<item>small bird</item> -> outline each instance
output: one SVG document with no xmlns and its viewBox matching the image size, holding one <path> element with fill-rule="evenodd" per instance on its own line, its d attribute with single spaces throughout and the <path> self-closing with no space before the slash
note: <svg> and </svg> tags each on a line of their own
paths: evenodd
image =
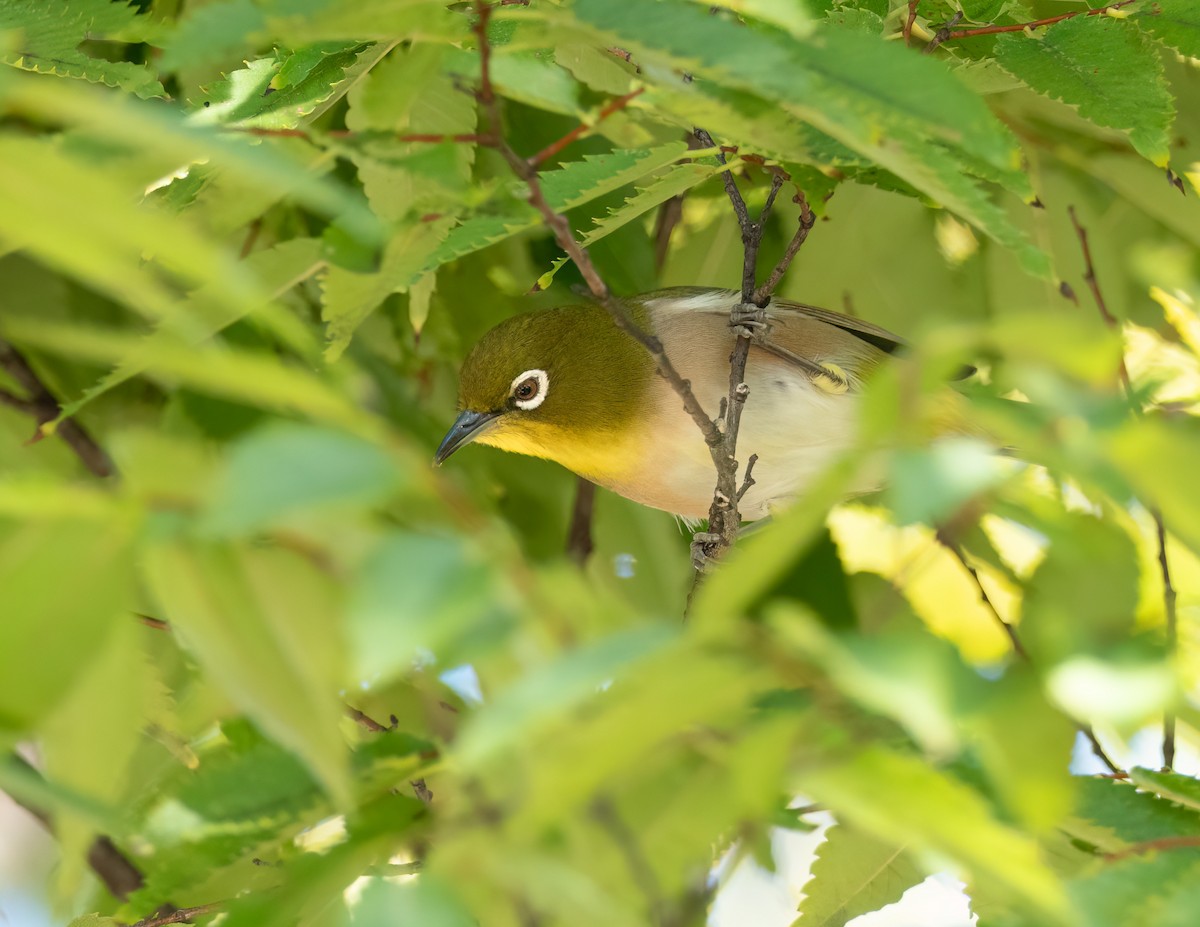
<svg viewBox="0 0 1200 927">
<path fill-rule="evenodd" d="M 467 355 L 460 372 L 459 415 L 435 454 L 437 465 L 470 441 L 555 461 L 579 475 L 632 500 L 693 521 L 707 517 L 716 477 L 703 436 L 645 348 L 618 329 L 603 306 L 581 305 L 515 316 L 492 328 Z M 744 380 L 750 389 L 739 430 L 739 457 L 758 454 L 754 480 L 739 507 L 744 517 L 757 520 L 801 493 L 835 456 L 855 443 L 861 383 L 904 341 L 880 327 L 831 311 L 775 298 L 766 307 L 766 328 L 752 344 Z M 741 294 L 723 289 L 676 287 L 623 300 L 633 320 L 660 339 L 667 354 L 707 412 L 714 414 L 728 391 L 729 357 L 737 336 L 730 315 Z M 862 484 L 852 491 L 865 492 L 878 487 Z"/>
</svg>

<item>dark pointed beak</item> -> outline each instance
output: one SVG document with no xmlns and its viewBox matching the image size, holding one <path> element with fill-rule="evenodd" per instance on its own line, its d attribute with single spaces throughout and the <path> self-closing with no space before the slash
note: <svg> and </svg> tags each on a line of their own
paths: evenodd
<svg viewBox="0 0 1200 927">
<path fill-rule="evenodd" d="M 434 459 L 434 465 L 439 466 L 458 449 L 470 442 L 501 413 L 495 412 L 479 412 L 467 410 L 461 412 L 445 436 L 437 450 Z"/>
</svg>

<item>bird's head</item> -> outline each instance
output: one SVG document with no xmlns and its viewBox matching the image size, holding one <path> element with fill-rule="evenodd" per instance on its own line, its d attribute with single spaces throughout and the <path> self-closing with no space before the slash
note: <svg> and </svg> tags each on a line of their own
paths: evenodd
<svg viewBox="0 0 1200 927">
<path fill-rule="evenodd" d="M 488 331 L 465 359 L 460 374 L 459 415 L 437 450 L 434 462 L 439 464 L 467 443 L 478 442 L 511 451 L 556 460 L 577 472 L 599 474 L 612 463 L 606 453 L 637 418 L 654 368 L 651 360 L 633 341 L 618 330 L 602 308 L 590 306 L 575 306 L 513 317 Z"/>
</svg>

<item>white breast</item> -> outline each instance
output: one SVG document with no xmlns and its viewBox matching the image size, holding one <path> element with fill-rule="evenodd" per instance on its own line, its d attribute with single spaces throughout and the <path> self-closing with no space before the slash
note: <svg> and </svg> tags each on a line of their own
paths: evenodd
<svg viewBox="0 0 1200 927">
<path fill-rule="evenodd" d="M 800 494 L 831 460 L 854 443 L 858 418 L 858 397 L 852 393 L 833 395 L 813 385 L 804 374 L 781 365 L 754 365 L 748 365 L 746 381 L 750 388 L 739 431 L 738 457 L 742 467 L 752 454 L 759 456 L 754 471 L 754 482 L 739 508 L 746 519 L 758 519 Z M 659 407 L 657 434 L 646 455 L 638 500 L 689 518 L 706 518 L 715 487 L 715 469 L 698 427 L 684 411 L 678 398 L 664 382 L 656 397 Z M 716 411 L 723 393 L 719 389 L 698 396 L 706 410 Z M 866 491 L 870 486 L 856 487 L 856 491 Z"/>
</svg>

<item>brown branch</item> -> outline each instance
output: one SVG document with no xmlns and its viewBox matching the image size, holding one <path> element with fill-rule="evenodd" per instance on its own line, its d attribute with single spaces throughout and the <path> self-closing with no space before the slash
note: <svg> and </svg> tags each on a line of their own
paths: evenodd
<svg viewBox="0 0 1200 927">
<path fill-rule="evenodd" d="M 645 897 L 649 908 L 651 923 L 666 924 L 668 914 L 664 896 L 651 864 L 643 852 L 636 835 L 626 824 L 613 804 L 608 798 L 601 796 L 594 800 L 591 807 L 591 815 L 609 836 L 618 849 L 633 880 Z"/>
<path fill-rule="evenodd" d="M 1016 628 L 1002 616 L 984 586 L 977 569 L 968 560 L 963 549 L 940 530 L 935 535 L 939 543 L 946 549 L 951 552 L 968 573 L 976 587 L 982 602 L 1009 639 L 1015 654 L 1024 661 L 1029 661 L 1030 657 L 1023 644 Z"/>
<path fill-rule="evenodd" d="M 600 110 L 594 122 L 589 125 L 582 122 L 569 132 L 528 159 L 529 163 L 536 167 L 546 160 L 556 155 L 573 142 L 588 132 L 594 129 L 598 124 L 625 107 L 635 98 L 647 89 L 643 86 L 611 101 Z"/>
<path fill-rule="evenodd" d="M 1177 647 L 1177 629 L 1176 592 L 1173 586 L 1167 551 L 1167 533 L 1163 513 L 1156 505 L 1148 505 L 1148 509 L 1155 524 L 1160 572 L 1163 584 L 1165 635 L 1169 653 L 1173 654 Z M 1108 307 L 1095 272 L 1087 231 L 1078 218 L 1074 206 L 1070 205 L 1067 210 L 1079 241 L 1085 265 L 1084 276 L 1103 321 L 1111 329 L 1119 332 L 1120 324 Z M 1164 715 L 1162 752 L 1165 767 L 1171 768 L 1174 764 L 1176 741 L 1176 725 L 1174 713 L 1168 712 Z M 1132 414 L 1137 418 L 1143 414 L 1134 393 L 1122 347 L 1119 368 L 1120 381 Z"/>
<path fill-rule="evenodd" d="M 428 787 L 424 778 L 418 778 L 409 782 L 412 787 L 415 795 L 427 806 L 432 804 L 434 796 L 432 792 Z"/>
<path fill-rule="evenodd" d="M 963 12 L 960 10 L 954 13 L 951 19 L 940 28 L 927 46 L 922 50 L 922 54 L 926 55 L 930 55 L 945 42 L 949 40 L 953 33 L 953 29 L 963 18 Z"/>
<path fill-rule="evenodd" d="M 89 866 L 111 895 L 118 900 L 123 902 L 144 885 L 144 878 L 141 872 L 133 863 L 108 837 L 103 835 L 95 838 L 88 850 L 86 859 Z M 31 814 L 49 831 L 54 832 L 53 817 L 44 809 L 28 804 L 15 796 L 10 795 L 11 800 Z M 41 773 L 20 755 L 12 752 L 9 758 L 11 762 L 21 767 L 27 774 L 41 778 Z"/>
<path fill-rule="evenodd" d="M 1109 862 L 1113 862 L 1154 851 L 1195 848 L 1200 847 L 1200 835 L 1181 835 L 1158 838 L 1134 844 L 1121 850 L 1106 854 L 1104 858 Z"/>
<path fill-rule="evenodd" d="M 1136 0 L 1120 0 L 1118 2 L 1099 8 L 1075 11 L 1039 20 L 1023 23 L 1004 25 L 997 25 L 954 31 L 949 34 L 945 40 L 949 40 L 1004 33 L 1021 32 L 1026 30 L 1055 24 L 1062 21 L 1080 16 L 1091 16 L 1105 14 L 1110 11 L 1122 8 L 1138 1 Z"/>
<path fill-rule="evenodd" d="M 906 20 L 902 30 L 903 40 L 906 46 L 910 43 L 911 35 L 912 31 L 917 15 L 919 0 L 908 0 L 908 10 Z"/>
<path fill-rule="evenodd" d="M 737 443 L 742 413 L 749 393 L 745 375 L 751 344 L 757 340 L 766 320 L 763 309 L 769 301 L 771 293 L 796 251 L 780 263 L 779 276 L 756 290 L 757 261 L 763 234 L 777 195 L 788 175 L 780 170 L 772 170 L 772 182 L 758 220 L 752 220 L 744 199 L 730 170 L 726 169 L 721 174 L 727 195 L 737 218 L 743 246 L 743 262 L 740 300 L 731 311 L 731 325 L 737 337 L 730 357 L 728 392 L 723 405 L 723 438 L 720 457 L 715 457 L 717 480 L 709 516 L 709 530 L 696 536 L 693 546 L 693 559 L 698 565 L 718 557 L 734 543 L 742 519 L 737 505 L 753 480 L 739 488 L 737 481 Z M 717 148 L 712 136 L 700 127 L 692 132 L 705 147 Z M 724 149 L 718 148 L 716 156 L 720 164 L 726 164 Z"/>
<path fill-rule="evenodd" d="M 0 340 L 0 364 L 28 395 L 28 400 L 22 400 L 6 392 L 5 402 L 13 406 L 12 400 L 25 403 L 23 410 L 32 415 L 37 422 L 39 429 L 29 443 L 34 443 L 42 439 L 44 434 L 39 427 L 58 418 L 61 408 L 59 402 L 46 386 L 22 354 L 8 342 Z M 96 476 L 107 477 L 116 472 L 110 459 L 85 428 L 69 417 L 58 424 L 55 433 L 69 446 L 86 468 Z"/>
<path fill-rule="evenodd" d="M 390 726 L 385 726 L 351 705 L 345 704 L 344 711 L 347 716 L 366 729 L 376 733 L 394 731 L 398 724 L 398 719 L 393 715 L 390 719 Z"/>
<path fill-rule="evenodd" d="M 798 229 L 786 248 L 784 255 L 770 273 L 766 282 L 755 290 L 752 300 L 756 305 L 764 306 L 785 274 L 798 251 L 805 242 L 809 233 L 815 224 L 815 217 L 803 193 L 798 190 L 792 201 L 799 205 L 801 210 Z"/>
<path fill-rule="evenodd" d="M 569 557 L 581 567 L 585 564 L 594 549 L 592 526 L 596 488 L 595 484 L 582 477 L 578 477 L 576 492 L 571 521 L 567 536 L 566 551 Z"/>
<path fill-rule="evenodd" d="M 214 902 L 212 903 L 176 910 L 166 914 L 152 916 L 138 921 L 130 927 L 165 927 L 169 925 L 189 923 L 197 918 L 218 912 L 227 902 Z"/>
<path fill-rule="evenodd" d="M 977 569 L 969 562 L 962 548 L 940 529 L 935 535 L 938 542 L 954 555 L 970 576 L 979 593 L 981 601 L 991 614 L 1010 640 L 1014 652 L 1023 662 L 1032 663 L 1031 658 L 1020 637 L 1016 627 L 1002 617 L 983 584 Z M 1088 740 L 1094 754 L 1115 776 L 1122 777 L 1126 775 L 1107 754 L 1090 725 L 1075 721 L 1077 728 Z"/>
<path fill-rule="evenodd" d="M 655 266 L 656 272 L 661 273 L 669 251 L 670 241 L 674 231 L 682 219 L 684 197 L 681 193 L 665 201 L 659 208 L 656 219 L 654 234 L 655 248 Z"/>
<path fill-rule="evenodd" d="M 1160 510 L 1156 507 L 1149 509 L 1155 522 L 1158 548 L 1158 560 L 1164 588 L 1165 633 L 1168 652 L 1173 654 L 1177 648 L 1177 596 L 1172 581 L 1167 552 L 1167 537 L 1164 519 Z M 1174 713 L 1169 712 L 1164 715 L 1164 725 L 1162 750 L 1164 766 L 1169 769 L 1173 768 L 1175 756 L 1176 721 Z"/>
<path fill-rule="evenodd" d="M 35 408 L 33 403 L 18 396 L 6 390 L 0 389 L 0 404 L 6 405 L 21 412 L 29 414 L 33 414 Z"/>
</svg>

